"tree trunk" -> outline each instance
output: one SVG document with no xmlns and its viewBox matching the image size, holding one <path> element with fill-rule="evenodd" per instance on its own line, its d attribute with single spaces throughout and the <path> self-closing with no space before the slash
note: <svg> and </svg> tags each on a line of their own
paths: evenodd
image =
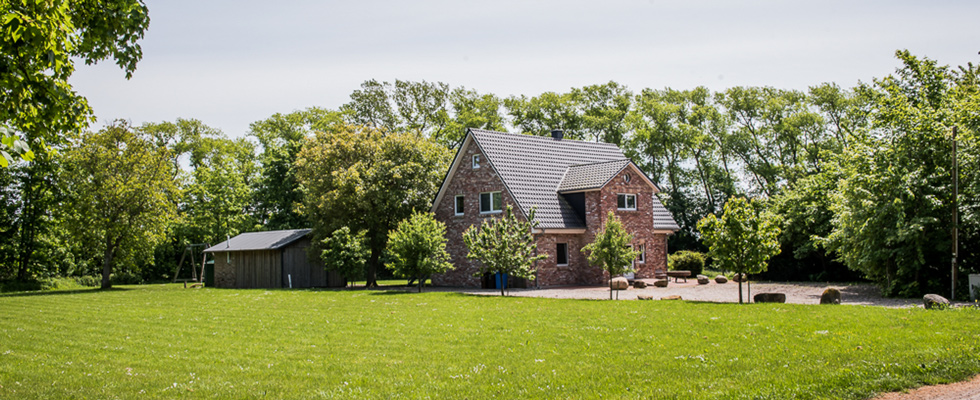
<svg viewBox="0 0 980 400">
<path fill-rule="evenodd" d="M 424 278 L 420 275 L 418 279 L 418 293 L 422 293 L 422 289 Z"/>
<path fill-rule="evenodd" d="M 737 275 L 738 273 L 739 279 L 739 303 L 742 304 L 743 304 L 743 298 L 741 273 L 736 272 Z"/>
<path fill-rule="evenodd" d="M 37 210 L 37 188 L 35 188 L 35 180 L 38 167 L 37 163 L 42 161 L 37 159 L 33 164 L 26 167 L 24 180 L 22 183 L 22 191 L 23 199 L 21 205 L 21 217 L 18 224 L 20 241 L 18 259 L 18 264 L 17 279 L 23 281 L 30 278 L 29 269 L 30 264 L 36 243 L 36 234 L 38 227 L 39 221 Z"/>
<path fill-rule="evenodd" d="M 382 253 L 383 249 L 375 249 L 373 248 L 371 252 L 371 256 L 367 264 L 365 288 L 371 288 L 378 287 L 377 278 L 377 270 L 379 266 L 381 253 Z"/>
<path fill-rule="evenodd" d="M 110 275 L 112 270 L 112 261 L 114 254 L 115 249 L 113 245 L 107 243 L 107 247 L 104 253 L 103 262 L 103 269 L 102 274 L 101 289 L 111 289 Z"/>
<path fill-rule="evenodd" d="M 612 278 L 612 274 L 610 274 L 609 282 L 610 294 L 610 300 L 613 300 L 613 289 Z"/>
</svg>

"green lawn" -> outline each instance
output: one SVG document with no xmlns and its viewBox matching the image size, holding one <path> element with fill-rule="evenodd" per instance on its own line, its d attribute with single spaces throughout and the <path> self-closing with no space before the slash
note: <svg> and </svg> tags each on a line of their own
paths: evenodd
<svg viewBox="0 0 980 400">
<path fill-rule="evenodd" d="M 151 285 L 103 291 L 92 290 L 0 296 L 0 399 L 31 398 L 518 398 L 742 398 L 765 399 L 810 398 L 865 398 L 875 392 L 964 379 L 980 370 L 980 312 L 973 310 L 928 311 L 839 306 L 709 304 L 665 301 L 597 301 L 484 297 L 445 293 L 406 293 L 356 290 L 344 291 L 181 289 L 179 285 Z"/>
</svg>

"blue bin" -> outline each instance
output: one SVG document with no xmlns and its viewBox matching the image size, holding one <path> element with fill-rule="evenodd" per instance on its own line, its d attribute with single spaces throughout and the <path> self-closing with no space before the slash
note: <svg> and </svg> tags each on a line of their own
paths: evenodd
<svg viewBox="0 0 980 400">
<path fill-rule="evenodd" d="M 496 281 L 495 288 L 496 289 L 506 289 L 508 276 L 507 274 L 496 273 L 495 276 Z"/>
</svg>

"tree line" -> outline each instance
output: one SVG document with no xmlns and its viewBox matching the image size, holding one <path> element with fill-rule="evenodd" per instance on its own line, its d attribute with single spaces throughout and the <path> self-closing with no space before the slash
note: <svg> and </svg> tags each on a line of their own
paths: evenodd
<svg viewBox="0 0 980 400">
<path fill-rule="evenodd" d="M 887 294 L 908 295 L 949 287 L 953 192 L 951 128 L 958 127 L 961 278 L 977 269 L 978 211 L 977 135 L 980 110 L 976 66 L 950 67 L 899 50 L 900 67 L 892 74 L 848 89 L 829 82 L 802 91 L 763 87 L 733 87 L 716 93 L 706 88 L 633 90 L 614 82 L 528 96 L 501 97 L 439 82 L 366 81 L 337 109 L 312 108 L 268 117 L 252 124 L 246 138 L 231 138 L 197 120 L 187 119 L 133 126 L 118 120 L 96 132 L 72 133 L 61 143 L 49 140 L 51 151 L 35 151 L 33 162 L 16 162 L 0 172 L 0 226 L 6 227 L 0 242 L 0 279 L 95 274 L 115 264 L 116 275 L 142 281 L 170 278 L 187 243 L 217 243 L 244 231 L 315 227 L 318 242 L 343 226 L 362 231 L 370 251 L 367 276 L 372 281 L 382 266 L 388 233 L 415 210 L 427 210 L 468 127 L 544 135 L 561 128 L 569 139 L 615 143 L 661 188 L 661 199 L 682 228 L 669 239 L 669 250 L 706 250 L 696 224 L 705 216 L 721 213 L 729 198 L 757 198 L 779 220 L 781 254 L 770 261 L 769 278 L 803 280 L 850 280 L 865 277 L 880 283 Z"/>
</svg>

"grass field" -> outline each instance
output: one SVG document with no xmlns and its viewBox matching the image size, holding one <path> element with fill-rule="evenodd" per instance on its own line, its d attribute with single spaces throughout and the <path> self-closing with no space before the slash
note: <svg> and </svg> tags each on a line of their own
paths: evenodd
<svg viewBox="0 0 980 400">
<path fill-rule="evenodd" d="M 178 285 L 151 285 L 104 291 L 93 290 L 0 296 L 0 398 L 512 398 L 748 398 L 759 399 L 828 398 L 860 399 L 877 392 L 964 379 L 980 371 L 980 310 L 924 311 L 842 306 L 708 304 L 664 301 L 593 301 L 469 296 L 451 293 L 405 293 L 357 290 L 343 291 L 180 289 Z"/>
</svg>

